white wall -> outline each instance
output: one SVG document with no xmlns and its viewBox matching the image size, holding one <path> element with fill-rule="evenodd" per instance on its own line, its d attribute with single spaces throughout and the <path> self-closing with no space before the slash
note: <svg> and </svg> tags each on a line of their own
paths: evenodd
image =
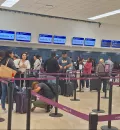
<svg viewBox="0 0 120 130">
<path fill-rule="evenodd" d="M 7 30 L 20 31 L 25 32 L 31 32 L 32 34 L 32 41 L 33 43 L 37 43 L 38 41 L 38 34 L 46 33 L 56 35 L 63 35 L 67 36 L 67 40 L 66 45 L 71 45 L 71 40 L 73 36 L 75 36 L 87 38 L 95 38 L 97 39 L 96 43 L 96 47 L 100 47 L 101 41 L 101 39 L 107 39 L 116 40 L 120 40 L 120 26 L 102 24 L 100 28 L 99 28 L 98 24 L 86 23 L 82 22 L 78 22 L 74 21 L 66 20 L 51 18 L 42 17 L 31 15 L 21 14 L 17 13 L 7 12 L 0 11 L 0 29 Z M 6 45 L 8 45 L 8 42 L 6 42 Z"/>
</svg>

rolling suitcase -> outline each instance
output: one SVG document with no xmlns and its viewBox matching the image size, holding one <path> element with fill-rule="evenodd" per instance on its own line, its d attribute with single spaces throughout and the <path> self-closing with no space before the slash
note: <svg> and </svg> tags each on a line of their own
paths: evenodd
<svg viewBox="0 0 120 130">
<path fill-rule="evenodd" d="M 98 90 L 96 91 L 101 90 L 101 79 L 99 78 L 97 79 L 91 79 L 90 82 L 90 91 L 94 90 Z"/>
<path fill-rule="evenodd" d="M 20 113 L 23 114 L 27 112 L 27 100 L 28 102 L 26 94 L 22 92 L 17 92 L 16 97 L 16 113 Z"/>
<path fill-rule="evenodd" d="M 69 80 L 71 79 L 68 80 L 66 79 L 66 82 L 64 85 L 64 96 L 68 96 L 66 97 L 70 96 L 73 96 L 74 87 L 74 83 Z M 67 71 L 66 74 L 66 78 L 68 77 L 70 78 L 71 77 L 71 73 L 73 72 Z"/>
</svg>

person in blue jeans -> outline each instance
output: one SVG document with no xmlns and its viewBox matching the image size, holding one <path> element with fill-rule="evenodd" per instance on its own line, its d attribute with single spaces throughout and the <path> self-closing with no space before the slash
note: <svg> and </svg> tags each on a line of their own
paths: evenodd
<svg viewBox="0 0 120 130">
<path fill-rule="evenodd" d="M 7 94 L 7 84 L 3 82 L 1 82 L 2 92 L 1 99 L 1 103 L 2 109 L 5 113 L 6 112 L 5 103 L 6 98 Z"/>
<path fill-rule="evenodd" d="M 1 50 L 0 53 L 0 65 L 8 65 L 6 66 L 14 70 L 18 71 L 16 68 L 12 58 L 13 58 L 14 55 L 12 51 L 9 50 L 7 51 L 6 52 Z M 2 92 L 1 99 L 1 103 L 2 109 L 5 113 L 6 112 L 5 103 L 5 102 L 7 95 L 7 90 L 9 86 L 9 84 L 7 84 L 3 81 L 2 83 L 1 81 Z"/>
</svg>

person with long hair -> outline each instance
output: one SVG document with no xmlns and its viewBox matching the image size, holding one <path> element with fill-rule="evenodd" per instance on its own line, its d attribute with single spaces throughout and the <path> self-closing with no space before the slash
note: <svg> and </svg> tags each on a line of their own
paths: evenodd
<svg viewBox="0 0 120 130">
<path fill-rule="evenodd" d="M 19 66 L 19 71 L 21 71 L 21 78 L 24 78 L 25 76 L 26 69 L 27 70 L 31 69 L 30 68 L 30 63 L 28 59 L 27 61 L 27 54 L 26 53 L 22 53 L 21 58 L 18 64 Z M 21 87 L 23 87 L 23 85 L 24 81 L 22 79 L 21 84 L 20 88 Z"/>
<path fill-rule="evenodd" d="M 92 60 L 93 59 L 89 58 L 88 59 L 85 65 L 84 64 L 83 74 L 86 78 L 90 76 L 92 71 Z M 86 82 L 86 88 L 89 88 L 89 80 L 85 80 Z"/>
<path fill-rule="evenodd" d="M 10 50 L 5 51 L 7 52 L 2 52 L 0 55 L 1 58 L 0 59 L 1 59 L 0 62 L 1 65 L 5 65 L 10 68 L 17 71 L 17 70 L 13 61 L 13 57 L 14 55 L 12 51 Z M 8 84 L 4 83 L 6 82 L 1 82 L 2 91 L 1 100 L 1 104 L 3 112 L 7 113 L 6 112 L 8 111 L 6 111 L 5 102 L 7 95 L 7 87 L 9 87 Z M 13 96 L 13 92 L 12 90 L 12 94 Z"/>
</svg>

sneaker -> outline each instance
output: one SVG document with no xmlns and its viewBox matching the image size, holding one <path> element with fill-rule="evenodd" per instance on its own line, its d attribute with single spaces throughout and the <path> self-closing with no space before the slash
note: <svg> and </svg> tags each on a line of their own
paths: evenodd
<svg viewBox="0 0 120 130">
<path fill-rule="evenodd" d="M 2 109 L 2 113 L 7 113 L 7 110 L 6 109 Z"/>
</svg>

